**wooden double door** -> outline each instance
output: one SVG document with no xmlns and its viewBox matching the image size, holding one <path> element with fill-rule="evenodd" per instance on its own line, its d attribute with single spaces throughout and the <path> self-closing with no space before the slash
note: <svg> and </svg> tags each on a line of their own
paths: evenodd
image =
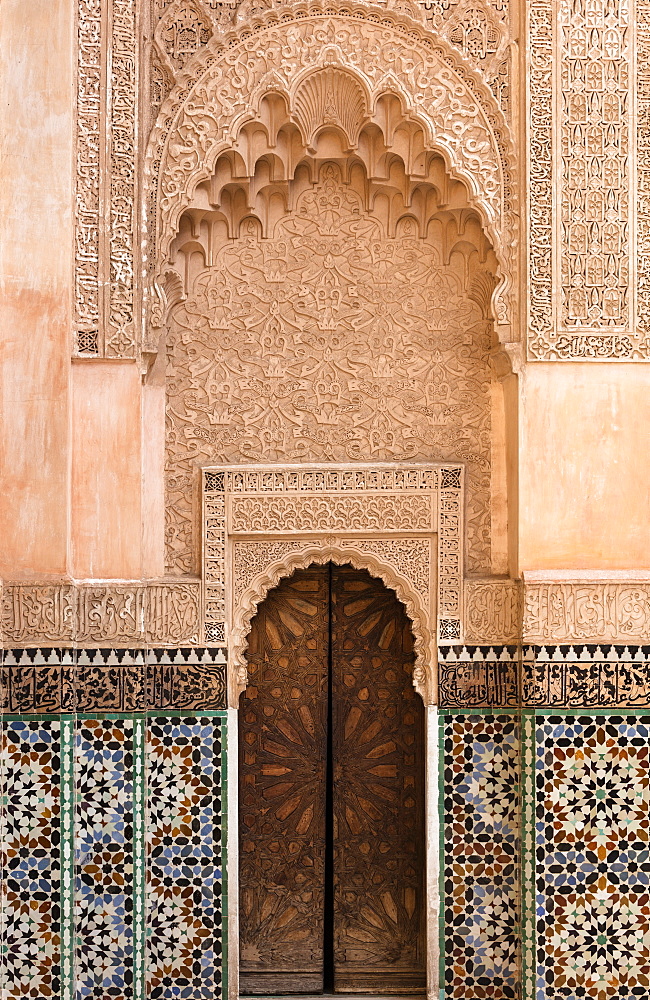
<svg viewBox="0 0 650 1000">
<path fill-rule="evenodd" d="M 424 808 L 424 708 L 412 685 L 413 639 L 409 621 L 394 593 L 364 571 L 329 564 L 296 572 L 267 595 L 252 624 L 248 652 L 249 686 L 242 697 L 240 716 L 240 993 L 251 994 L 334 992 L 419 993 L 425 989 Z"/>
</svg>

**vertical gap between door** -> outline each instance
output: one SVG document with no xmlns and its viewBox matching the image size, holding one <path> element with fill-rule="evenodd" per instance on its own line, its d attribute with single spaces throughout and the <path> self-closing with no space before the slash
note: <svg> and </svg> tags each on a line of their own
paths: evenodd
<svg viewBox="0 0 650 1000">
<path fill-rule="evenodd" d="M 333 790 L 334 781 L 333 764 L 333 587 L 333 565 L 330 561 L 328 565 L 328 616 L 327 685 L 327 729 L 326 752 L 325 831 L 324 897 L 323 988 L 325 993 L 332 993 L 334 989 L 334 813 Z"/>
</svg>

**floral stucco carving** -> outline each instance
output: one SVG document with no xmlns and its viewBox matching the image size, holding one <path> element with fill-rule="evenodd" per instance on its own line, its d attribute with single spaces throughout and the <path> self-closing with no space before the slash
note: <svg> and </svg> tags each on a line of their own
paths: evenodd
<svg viewBox="0 0 650 1000">
<path fill-rule="evenodd" d="M 462 240 L 456 234 L 457 220 L 432 220 L 433 231 L 419 226 L 413 205 L 401 221 L 364 210 L 364 197 L 372 193 L 369 186 L 343 184 L 338 166 L 326 162 L 317 183 L 309 185 L 298 195 L 294 211 L 278 221 L 268 239 L 261 238 L 257 220 L 249 219 L 242 234 L 208 256 L 209 230 L 178 239 L 183 274 L 199 260 L 184 300 L 173 309 L 167 340 L 167 548 L 169 573 L 190 572 L 198 564 L 192 489 L 197 466 L 211 462 L 241 462 L 461 460 L 468 467 L 467 560 L 470 571 L 490 571 L 490 329 L 470 272 L 481 251 L 479 222 L 466 217 Z M 303 515 L 318 527 L 317 504 Z M 463 244 L 444 264 L 442 240 L 448 249 Z M 324 530 L 345 528 L 327 523 Z"/>
</svg>

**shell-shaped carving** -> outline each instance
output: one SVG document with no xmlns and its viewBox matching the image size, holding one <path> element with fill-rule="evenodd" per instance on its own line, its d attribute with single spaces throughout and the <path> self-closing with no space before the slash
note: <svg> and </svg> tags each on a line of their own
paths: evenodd
<svg viewBox="0 0 650 1000">
<path fill-rule="evenodd" d="M 360 82 L 349 73 L 336 67 L 327 67 L 310 75 L 301 83 L 296 92 L 293 103 L 293 115 L 302 132 L 305 143 L 311 145 L 314 135 L 323 125 L 334 125 L 340 127 L 347 136 L 350 146 L 355 146 L 361 129 L 368 115 L 367 102 L 363 87 Z"/>
</svg>

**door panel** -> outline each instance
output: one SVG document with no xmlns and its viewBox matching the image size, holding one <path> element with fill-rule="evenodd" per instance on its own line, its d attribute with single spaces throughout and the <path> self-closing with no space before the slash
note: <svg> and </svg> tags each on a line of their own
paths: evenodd
<svg viewBox="0 0 650 1000">
<path fill-rule="evenodd" d="M 257 994 L 320 991 L 323 986 L 323 943 L 326 770 L 329 620 L 329 567 L 314 567 L 294 574 L 269 593 L 252 623 L 248 651 L 249 684 L 240 702 L 240 992 Z"/>
<path fill-rule="evenodd" d="M 425 989 L 424 855 L 424 708 L 411 683 L 414 659 L 411 625 L 399 600 L 379 581 L 350 567 L 332 567 L 333 796 L 334 828 L 334 985 L 337 992 L 418 993 Z"/>
</svg>

